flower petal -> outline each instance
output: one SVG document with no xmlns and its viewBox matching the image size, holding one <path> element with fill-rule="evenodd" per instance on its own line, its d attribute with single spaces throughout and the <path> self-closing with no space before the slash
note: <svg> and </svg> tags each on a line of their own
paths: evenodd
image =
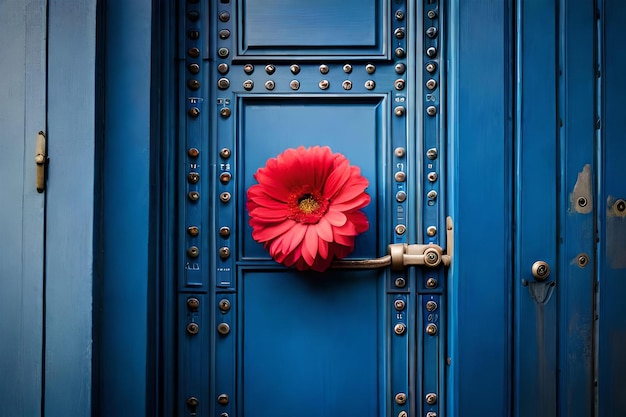
<svg viewBox="0 0 626 417">
<path fill-rule="evenodd" d="M 332 226 L 339 227 L 344 225 L 347 220 L 347 219 L 346 215 L 342 212 L 341 211 L 333 210 L 332 205 L 324 217 Z"/>
<path fill-rule="evenodd" d="M 326 217 L 322 217 L 316 226 L 318 235 L 324 240 L 328 242 L 331 242 L 333 238 L 332 227 L 331 225 Z"/>
</svg>

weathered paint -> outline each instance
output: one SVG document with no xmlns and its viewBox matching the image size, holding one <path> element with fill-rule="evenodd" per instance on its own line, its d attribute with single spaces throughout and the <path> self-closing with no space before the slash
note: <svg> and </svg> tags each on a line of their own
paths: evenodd
<svg viewBox="0 0 626 417">
<path fill-rule="evenodd" d="M 590 164 L 586 164 L 581 172 L 578 173 L 577 179 L 572 191 L 570 194 L 570 212 L 575 212 L 581 214 L 587 214 L 593 212 L 593 195 L 591 165 Z"/>
</svg>

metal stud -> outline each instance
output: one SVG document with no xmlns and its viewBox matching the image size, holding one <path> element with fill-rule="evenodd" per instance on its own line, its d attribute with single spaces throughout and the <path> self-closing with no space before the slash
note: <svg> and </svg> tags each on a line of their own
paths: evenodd
<svg viewBox="0 0 626 417">
<path fill-rule="evenodd" d="M 187 299 L 187 306 L 189 310 L 194 311 L 198 311 L 200 303 L 199 299 L 195 297 L 191 297 Z"/>
<path fill-rule="evenodd" d="M 299 65 L 295 64 L 294 64 L 290 66 L 290 70 L 292 74 L 296 75 L 301 72 L 300 71 L 301 69 Z"/>
<path fill-rule="evenodd" d="M 225 185 L 229 183 L 232 177 L 231 173 L 229 172 L 222 172 L 219 177 L 220 182 Z"/>
<path fill-rule="evenodd" d="M 438 307 L 437 303 L 434 301 L 431 300 L 426 303 L 426 310 L 430 312 L 431 312 L 437 309 Z"/>
<path fill-rule="evenodd" d="M 297 80 L 292 80 L 290 83 L 290 88 L 293 90 L 298 90 L 300 87 L 300 82 Z"/>
<path fill-rule="evenodd" d="M 218 250 L 220 258 L 224 260 L 229 258 L 231 254 L 231 252 L 229 248 L 224 246 L 224 247 L 219 248 L 219 250 Z"/>
<path fill-rule="evenodd" d="M 394 114 L 399 117 L 403 116 L 405 113 L 405 108 L 402 106 L 396 106 L 394 109 Z"/>
<path fill-rule="evenodd" d="M 436 199 L 438 194 L 437 193 L 435 190 L 430 190 L 427 194 L 427 198 L 432 200 Z"/>
<path fill-rule="evenodd" d="M 402 171 L 399 171 L 394 174 L 394 178 L 396 182 L 402 182 L 406 181 L 406 173 Z"/>
<path fill-rule="evenodd" d="M 227 58 L 229 55 L 229 49 L 224 47 L 218 49 L 218 56 L 222 58 Z"/>
<path fill-rule="evenodd" d="M 196 47 L 193 47 L 188 50 L 188 56 L 192 57 L 193 58 L 198 58 L 200 55 L 200 49 Z"/>
<path fill-rule="evenodd" d="M 245 64 L 243 67 L 243 71 L 247 74 L 249 75 L 253 73 L 254 71 L 254 65 L 252 64 Z"/>
<path fill-rule="evenodd" d="M 226 12 L 228 11 L 223 11 L 221 12 L 220 12 L 218 17 L 221 22 L 228 22 L 230 19 L 230 13 Z"/>
<path fill-rule="evenodd" d="M 431 336 L 433 336 L 437 334 L 438 330 L 437 325 L 433 323 L 431 323 L 426 326 L 426 333 Z"/>
<path fill-rule="evenodd" d="M 199 325 L 193 321 L 186 326 L 186 330 L 189 334 L 194 335 L 198 334 L 199 330 Z"/>
<path fill-rule="evenodd" d="M 349 80 L 345 80 L 344 82 L 343 80 L 342 86 L 344 90 L 351 90 L 352 88 L 352 82 Z"/>
<path fill-rule="evenodd" d="M 275 65 L 271 64 L 269 64 L 265 66 L 265 70 L 267 74 L 272 75 L 276 70 L 276 69 Z"/>
<path fill-rule="evenodd" d="M 427 404 L 432 405 L 436 404 L 438 399 L 437 396 L 437 394 L 433 393 L 427 393 L 425 399 Z"/>
<path fill-rule="evenodd" d="M 406 282 L 405 278 L 401 277 L 397 277 L 394 282 L 394 285 L 398 288 L 403 288 L 406 286 Z"/>
<path fill-rule="evenodd" d="M 427 177 L 428 181 L 432 183 L 436 181 L 438 178 L 438 176 L 436 172 L 429 172 L 427 175 Z"/>
<path fill-rule="evenodd" d="M 222 192 L 219 197 L 221 202 L 225 203 L 229 202 L 231 198 L 231 194 L 228 192 Z"/>
<path fill-rule="evenodd" d="M 401 392 L 399 393 L 397 393 L 394 398 L 395 402 L 399 405 L 403 405 L 405 404 L 407 400 L 407 396 L 405 393 Z"/>
<path fill-rule="evenodd" d="M 217 327 L 217 331 L 222 335 L 226 335 L 230 333 L 230 326 L 226 323 L 219 323 Z"/>
<path fill-rule="evenodd" d="M 191 158 L 196 158 L 198 157 L 200 152 L 197 148 L 193 147 L 188 150 L 188 156 Z"/>
<path fill-rule="evenodd" d="M 329 68 L 328 65 L 324 64 L 323 64 L 319 66 L 319 70 L 321 74 L 327 74 L 329 72 Z"/>
<path fill-rule="evenodd" d="M 199 64 L 195 63 L 193 63 L 188 66 L 188 68 L 189 72 L 193 74 L 198 74 L 200 70 L 200 68 Z"/>
<path fill-rule="evenodd" d="M 394 83 L 394 88 L 397 90 L 403 90 L 405 87 L 405 81 L 402 79 L 397 79 Z"/>
<path fill-rule="evenodd" d="M 436 10 L 429 10 L 427 13 L 427 17 L 431 19 L 433 19 L 437 18 L 437 14 Z"/>
<path fill-rule="evenodd" d="M 345 64 L 343 67 L 343 71 L 346 73 L 351 73 L 352 71 L 352 65 L 350 64 Z"/>
<path fill-rule="evenodd" d="M 219 31 L 219 35 L 220 39 L 224 40 L 229 38 L 230 36 L 230 31 L 227 29 L 223 29 Z"/>
<path fill-rule="evenodd" d="M 199 250 L 197 246 L 192 246 L 187 249 L 187 255 L 191 258 L 197 258 L 199 255 Z"/>
<path fill-rule="evenodd" d="M 230 81 L 226 78 L 220 78 L 218 81 L 218 88 L 223 90 L 229 88 L 230 85 Z"/>
<path fill-rule="evenodd" d="M 319 88 L 323 90 L 325 90 L 329 88 L 330 84 L 331 83 L 327 80 L 321 80 L 318 84 Z"/>
<path fill-rule="evenodd" d="M 404 324 L 400 323 L 399 323 L 394 326 L 394 333 L 398 335 L 403 335 L 406 331 L 406 327 Z"/>
<path fill-rule="evenodd" d="M 365 68 L 365 69 L 368 74 L 372 74 L 374 73 L 376 69 L 375 65 L 368 63 Z"/>
<path fill-rule="evenodd" d="M 200 112 L 199 108 L 195 107 L 193 107 L 188 110 L 188 115 L 193 118 L 197 118 L 199 116 Z"/>
<path fill-rule="evenodd" d="M 231 232 L 229 227 L 225 226 L 221 226 L 219 230 L 219 234 L 222 238 L 226 238 L 230 237 Z"/>
<path fill-rule="evenodd" d="M 438 285 L 438 281 L 434 278 L 431 277 L 427 279 L 426 283 L 426 287 L 429 288 L 436 288 Z"/>
<path fill-rule="evenodd" d="M 395 72 L 398 74 L 404 74 L 406 70 L 406 65 L 403 63 L 397 63 L 394 67 Z"/>
<path fill-rule="evenodd" d="M 199 182 L 200 178 L 200 177 L 199 173 L 195 172 L 191 172 L 189 173 L 187 178 L 189 183 L 195 184 Z"/>
<path fill-rule="evenodd" d="M 253 81 L 249 79 L 249 80 L 244 81 L 243 84 L 244 89 L 248 91 L 252 90 L 254 86 L 254 82 Z"/>
<path fill-rule="evenodd" d="M 371 80 L 367 80 L 364 85 L 367 90 L 373 90 L 375 87 L 375 81 Z"/>
<path fill-rule="evenodd" d="M 406 151 L 404 147 L 396 147 L 394 150 L 394 155 L 399 158 L 401 158 L 405 156 L 406 155 Z"/>
<path fill-rule="evenodd" d="M 195 191 L 191 191 L 188 193 L 188 197 L 190 201 L 194 202 L 199 200 L 200 196 L 199 192 Z"/>
<path fill-rule="evenodd" d="M 428 62 L 425 67 L 426 71 L 430 73 L 434 73 L 436 71 L 437 67 L 436 63 L 432 62 Z"/>
<path fill-rule="evenodd" d="M 406 231 L 406 226 L 401 224 L 397 225 L 396 225 L 395 229 L 395 233 L 398 235 L 403 235 Z"/>
<path fill-rule="evenodd" d="M 438 152 L 436 148 L 430 148 L 429 150 L 428 148 L 426 155 L 428 159 L 433 160 L 437 158 L 438 154 Z"/>
<path fill-rule="evenodd" d="M 404 28 L 398 28 L 394 30 L 394 36 L 398 39 L 403 39 L 405 36 L 405 32 Z"/>
<path fill-rule="evenodd" d="M 220 394 L 217 399 L 217 402 L 222 405 L 227 405 L 229 402 L 229 398 L 227 394 Z"/>
<path fill-rule="evenodd" d="M 273 80 L 269 80 L 265 82 L 265 88 L 268 90 L 273 90 L 275 87 L 275 82 Z"/>
<path fill-rule="evenodd" d="M 218 303 L 218 308 L 224 313 L 229 311 L 231 307 L 231 304 L 229 300 L 224 298 L 225 299 L 221 299 Z"/>
<path fill-rule="evenodd" d="M 395 49 L 395 54 L 397 58 L 403 58 L 406 56 L 406 52 L 403 48 L 399 47 Z"/>
<path fill-rule="evenodd" d="M 432 237 L 436 235 L 437 233 L 437 228 L 434 226 L 429 226 L 428 228 L 427 226 L 426 232 L 429 237 Z"/>
<path fill-rule="evenodd" d="M 426 55 L 431 58 L 435 57 L 437 54 L 437 49 L 434 47 L 429 47 L 426 51 Z"/>
<path fill-rule="evenodd" d="M 229 158 L 231 155 L 231 150 L 228 148 L 222 148 L 220 151 L 220 156 L 225 159 Z"/>
<path fill-rule="evenodd" d="M 403 311 L 406 305 L 405 301 L 401 299 L 398 299 L 394 301 L 394 308 L 398 311 Z"/>
<path fill-rule="evenodd" d="M 438 33 L 438 31 L 436 27 L 432 26 L 428 28 L 427 27 L 426 34 L 427 37 L 432 39 L 436 37 Z"/>
<path fill-rule="evenodd" d="M 186 14 L 190 21 L 196 22 L 195 21 L 199 20 L 200 16 L 199 12 L 195 11 L 190 11 Z"/>
<path fill-rule="evenodd" d="M 192 237 L 197 237 L 199 234 L 199 227 L 197 226 L 189 226 L 187 229 L 188 234 Z"/>
<path fill-rule="evenodd" d="M 220 63 L 217 68 L 218 72 L 223 75 L 227 74 L 229 70 L 229 65 L 225 63 Z"/>
<path fill-rule="evenodd" d="M 398 191 L 395 196 L 397 202 L 402 203 L 402 202 L 406 201 L 407 195 L 405 191 Z"/>
<path fill-rule="evenodd" d="M 227 107 L 224 107 L 220 109 L 220 116 L 224 118 L 228 118 L 231 114 L 231 109 Z"/>
<path fill-rule="evenodd" d="M 435 79 L 428 79 L 426 83 L 426 87 L 431 90 L 435 89 L 437 85 L 437 83 Z"/>
<path fill-rule="evenodd" d="M 405 11 L 399 10 L 395 12 L 395 18 L 400 21 L 404 19 L 405 17 L 405 13 L 403 12 Z"/>
</svg>

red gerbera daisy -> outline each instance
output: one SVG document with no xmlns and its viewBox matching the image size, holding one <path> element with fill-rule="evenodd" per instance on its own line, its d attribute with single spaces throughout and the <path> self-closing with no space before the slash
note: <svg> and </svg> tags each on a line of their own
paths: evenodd
<svg viewBox="0 0 626 417">
<path fill-rule="evenodd" d="M 369 183 L 360 173 L 360 168 L 350 165 L 348 160 L 341 154 L 332 152 L 329 147 L 314 146 L 309 148 L 288 149 L 276 157 L 268 160 L 266 166 L 259 169 L 253 177 L 259 182 L 248 189 L 247 207 L 250 217 L 249 223 L 253 230 L 252 235 L 255 240 L 262 243 L 276 261 L 287 266 L 295 266 L 300 270 L 311 269 L 321 272 L 328 268 L 334 258 L 343 258 L 353 251 L 355 237 L 369 228 L 367 217 L 360 209 L 370 203 L 370 197 L 365 191 Z"/>
</svg>

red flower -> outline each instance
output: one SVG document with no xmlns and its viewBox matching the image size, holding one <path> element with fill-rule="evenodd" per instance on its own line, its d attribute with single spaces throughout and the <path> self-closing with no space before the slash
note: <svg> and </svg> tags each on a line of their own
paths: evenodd
<svg viewBox="0 0 626 417">
<path fill-rule="evenodd" d="M 259 169 L 253 177 L 259 182 L 249 188 L 247 206 L 253 238 L 264 246 L 275 260 L 287 266 L 295 265 L 298 270 L 312 269 L 321 272 L 329 267 L 333 259 L 346 257 L 354 248 L 354 238 L 369 228 L 367 217 L 360 209 L 370 203 L 370 197 L 365 191 L 368 185 L 367 179 L 360 175 L 360 168 L 349 165 L 349 161 L 341 154 L 332 152 L 329 147 L 314 146 L 309 148 L 288 149 L 276 157 L 268 160 L 265 167 Z"/>
</svg>

